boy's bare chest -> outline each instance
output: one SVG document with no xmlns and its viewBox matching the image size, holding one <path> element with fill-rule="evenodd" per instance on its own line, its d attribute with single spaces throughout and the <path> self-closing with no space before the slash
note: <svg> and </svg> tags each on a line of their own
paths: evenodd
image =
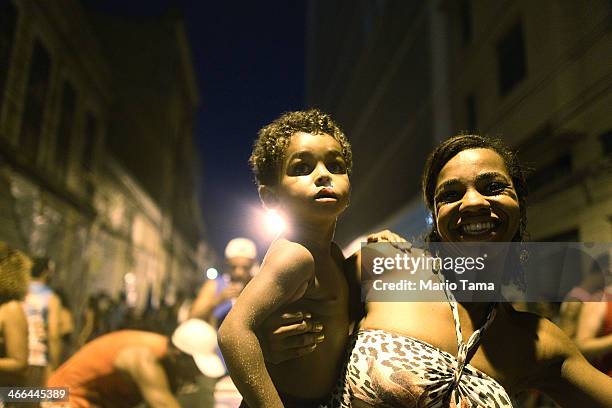
<svg viewBox="0 0 612 408">
<path fill-rule="evenodd" d="M 320 261 L 316 263 L 314 277 L 309 283 L 307 288 L 302 298 L 296 302 L 306 307 L 310 310 L 318 314 L 334 314 L 341 310 L 347 309 L 348 301 L 348 286 L 343 272 L 338 264 L 329 259 L 329 260 Z"/>
</svg>

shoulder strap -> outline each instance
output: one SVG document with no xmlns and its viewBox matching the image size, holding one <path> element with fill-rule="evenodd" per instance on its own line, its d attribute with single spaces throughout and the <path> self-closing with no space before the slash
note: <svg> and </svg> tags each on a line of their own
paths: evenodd
<svg viewBox="0 0 612 408">
<path fill-rule="evenodd" d="M 481 327 L 473 332 L 467 342 L 464 342 L 463 339 L 457 305 L 457 303 L 451 291 L 443 284 L 444 291 L 452 311 L 458 347 L 458 352 L 457 359 L 462 366 L 468 363 L 467 357 L 473 347 L 478 345 L 484 333 L 494 319 L 496 314 L 496 307 L 497 303 L 490 303 L 489 306 L 484 323 Z"/>
</svg>

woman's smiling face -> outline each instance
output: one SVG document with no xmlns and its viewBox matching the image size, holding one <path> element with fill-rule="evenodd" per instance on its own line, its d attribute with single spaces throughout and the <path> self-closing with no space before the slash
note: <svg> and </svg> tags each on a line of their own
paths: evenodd
<svg viewBox="0 0 612 408">
<path fill-rule="evenodd" d="M 516 191 L 502 157 L 493 150 L 484 148 L 474 148 L 461 151 L 447 162 L 438 175 L 434 197 L 437 230 L 442 241 L 465 242 L 481 241 L 510 242 L 518 231 L 520 222 L 520 209 Z"/>
</svg>

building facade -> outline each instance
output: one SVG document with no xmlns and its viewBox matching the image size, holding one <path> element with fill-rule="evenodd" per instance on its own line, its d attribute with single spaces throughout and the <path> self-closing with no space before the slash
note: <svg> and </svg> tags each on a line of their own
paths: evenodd
<svg viewBox="0 0 612 408">
<path fill-rule="evenodd" d="M 534 241 L 561 240 L 595 242 L 612 242 L 612 232 L 612 55 L 612 3 L 604 0 L 568 2 L 546 1 L 535 2 L 523 1 L 486 2 L 466 1 L 445 2 L 450 34 L 450 90 L 454 128 L 499 136 L 519 151 L 519 156 L 529 167 L 529 231 Z"/>
<path fill-rule="evenodd" d="M 157 17 L 157 38 L 164 41 L 158 56 L 132 55 L 131 61 L 121 60 L 143 30 L 150 32 L 151 21 L 134 22 L 121 35 L 133 41 L 118 42 L 97 24 L 101 17 L 83 7 L 75 0 L 52 2 L 2 1 L 0 15 L 0 239 L 33 255 L 47 255 L 56 260 L 58 272 L 52 283 L 64 288 L 77 309 L 85 304 L 88 295 L 102 290 L 114 296 L 125 291 L 134 306 L 143 309 L 150 302 L 157 304 L 180 289 L 188 289 L 200 280 L 202 267 L 213 254 L 208 250 L 196 194 L 198 161 L 193 148 L 192 124 L 198 96 L 187 40 L 181 20 L 172 15 Z M 168 61 L 171 65 L 142 77 L 139 86 L 129 86 L 129 79 L 121 69 L 124 65 L 139 62 L 144 66 L 154 57 Z"/>
<path fill-rule="evenodd" d="M 407 236 L 417 235 L 428 227 L 427 213 L 422 204 L 419 182 L 426 155 L 437 142 L 460 132 L 477 132 L 503 138 L 530 167 L 529 231 L 533 240 L 555 240 L 612 242 L 612 173 L 611 169 L 612 109 L 612 4 L 604 0 L 584 2 L 447 0 L 429 2 L 381 0 L 377 1 L 335 2 L 313 1 L 309 9 L 306 90 L 308 104 L 331 112 L 343 127 L 353 145 L 355 168 L 351 208 L 339 223 L 338 236 L 345 244 L 363 234 L 379 228 L 389 228 Z"/>
<path fill-rule="evenodd" d="M 351 178 L 352 190 L 351 205 L 339 222 L 336 237 L 344 245 L 363 234 L 395 223 L 409 214 L 420 214 L 410 229 L 399 231 L 406 234 L 416 234 L 425 228 L 425 212 L 418 198 L 420 175 L 426 156 L 438 138 L 447 133 L 449 119 L 447 98 L 443 97 L 445 82 L 445 71 L 435 69 L 445 64 L 438 27 L 443 14 L 427 1 L 363 1 L 310 1 L 307 27 L 306 90 L 307 104 L 331 113 L 346 133 L 353 147 L 354 167 Z"/>
</svg>

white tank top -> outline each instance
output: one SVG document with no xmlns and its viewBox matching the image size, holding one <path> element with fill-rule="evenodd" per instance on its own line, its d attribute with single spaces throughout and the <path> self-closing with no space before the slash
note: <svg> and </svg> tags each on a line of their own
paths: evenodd
<svg viewBox="0 0 612 408">
<path fill-rule="evenodd" d="M 52 293 L 51 289 L 42 283 L 38 282 L 31 282 L 24 303 L 24 310 L 26 314 L 28 324 L 29 344 L 29 349 L 28 364 L 34 366 L 48 366 L 48 312 L 49 304 Z"/>
</svg>

